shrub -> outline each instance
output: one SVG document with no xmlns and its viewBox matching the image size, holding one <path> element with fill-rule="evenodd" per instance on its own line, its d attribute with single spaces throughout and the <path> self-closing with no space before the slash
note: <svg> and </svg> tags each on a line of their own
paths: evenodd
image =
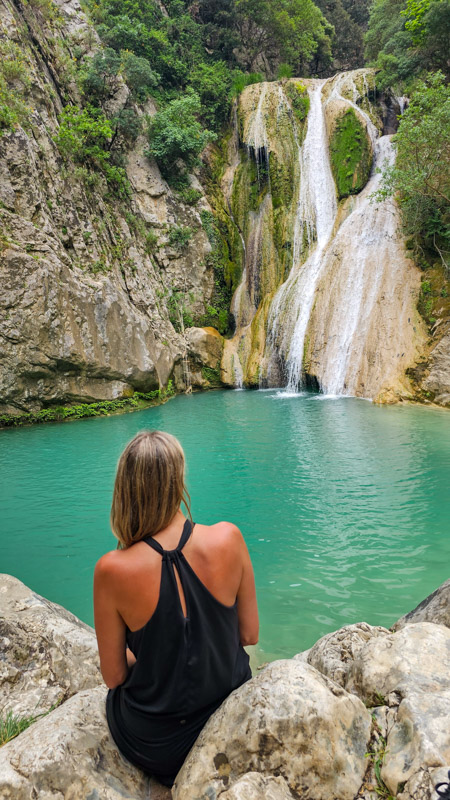
<svg viewBox="0 0 450 800">
<path fill-rule="evenodd" d="M 191 74 L 190 81 L 193 88 L 200 98 L 201 104 L 201 116 L 207 125 L 213 129 L 218 129 L 226 121 L 229 111 L 229 100 L 232 81 L 232 74 L 223 60 L 212 64 L 201 63 L 195 66 Z"/>
<path fill-rule="evenodd" d="M 201 110 L 201 104 L 198 95 L 189 89 L 185 95 L 169 102 L 167 106 L 158 112 L 149 122 L 149 147 L 147 153 L 156 159 L 165 176 L 178 169 L 176 163 L 178 159 L 182 159 L 188 168 L 194 166 L 200 153 L 209 142 L 215 140 L 216 136 L 213 132 L 203 128 L 197 117 Z"/>
<path fill-rule="evenodd" d="M 174 226 L 169 230 L 168 239 L 168 244 L 176 249 L 182 250 L 186 245 L 192 237 L 194 232 L 191 227 L 187 226 Z"/>
<path fill-rule="evenodd" d="M 277 72 L 277 79 L 279 80 L 292 78 L 293 74 L 293 68 L 288 64 L 283 63 L 279 65 Z"/>
<path fill-rule="evenodd" d="M 160 80 L 159 74 L 153 70 L 148 60 L 145 58 L 137 56 L 128 51 L 121 51 L 123 75 L 126 81 L 133 94 L 138 100 L 143 101 L 147 98 L 151 90 L 157 86 Z"/>
<path fill-rule="evenodd" d="M 86 163 L 90 166 L 101 171 L 109 184 L 120 196 L 126 197 L 129 193 L 129 186 L 125 171 L 122 167 L 110 163 L 111 155 L 110 149 L 113 136 L 113 130 L 110 122 L 105 116 L 102 110 L 89 105 L 82 110 L 77 106 L 70 105 L 64 108 L 60 117 L 60 127 L 55 140 L 62 154 L 83 167 Z"/>
<path fill-rule="evenodd" d="M 99 104 L 111 95 L 111 94 L 117 87 L 117 77 L 121 63 L 120 57 L 113 48 L 108 48 L 96 54 L 80 74 L 80 82 L 84 95 L 89 98 L 90 103 Z"/>
<path fill-rule="evenodd" d="M 310 102 L 308 93 L 305 85 L 300 82 L 291 82 L 286 86 L 285 91 L 291 103 L 295 115 L 298 121 L 303 122 L 306 118 L 308 114 Z"/>
</svg>

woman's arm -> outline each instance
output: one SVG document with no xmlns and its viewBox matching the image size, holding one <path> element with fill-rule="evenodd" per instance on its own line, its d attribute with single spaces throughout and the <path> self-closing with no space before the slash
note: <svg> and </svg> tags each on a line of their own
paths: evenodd
<svg viewBox="0 0 450 800">
<path fill-rule="evenodd" d="M 117 552 L 112 552 L 104 555 L 97 563 L 94 574 L 94 619 L 99 651 L 101 672 L 104 680 L 109 688 L 114 688 L 122 683 L 126 678 L 130 664 L 127 658 L 126 637 L 126 626 L 116 607 L 115 596 L 117 573 Z M 135 657 L 130 653 L 131 661 Z"/>
<path fill-rule="evenodd" d="M 242 573 L 241 580 L 237 595 L 240 640 L 242 645 L 253 645 L 258 642 L 259 632 L 259 622 L 256 593 L 253 568 L 245 541 L 240 532 L 236 527 L 240 540 L 239 544 L 242 563 Z"/>
</svg>

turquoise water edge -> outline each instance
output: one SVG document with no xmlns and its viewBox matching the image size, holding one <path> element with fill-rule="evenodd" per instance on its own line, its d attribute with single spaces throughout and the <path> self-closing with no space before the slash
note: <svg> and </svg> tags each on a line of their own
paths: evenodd
<svg viewBox="0 0 450 800">
<path fill-rule="evenodd" d="M 117 544 L 109 529 L 109 509 L 116 462 L 126 442 L 143 428 L 161 428 L 178 436 L 185 450 L 194 519 L 208 524 L 223 519 L 235 522 L 242 529 L 254 564 L 261 619 L 261 631 L 258 657 L 262 660 L 290 656 L 312 645 L 321 635 L 357 620 L 387 626 L 414 606 L 448 577 L 450 560 L 450 416 L 444 411 L 414 406 L 377 406 L 363 400 L 308 394 L 293 396 L 275 391 L 218 391 L 176 398 L 165 405 L 126 415 L 3 431 L 0 436 L 1 518 L 0 572 L 11 573 L 48 599 L 58 602 L 92 625 L 92 576 L 96 559 Z"/>
</svg>

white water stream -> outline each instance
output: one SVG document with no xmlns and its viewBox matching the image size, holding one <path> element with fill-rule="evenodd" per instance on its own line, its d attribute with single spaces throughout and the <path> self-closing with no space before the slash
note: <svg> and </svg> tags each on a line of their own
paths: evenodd
<svg viewBox="0 0 450 800">
<path fill-rule="evenodd" d="M 325 121 L 322 100 L 322 91 L 325 81 L 321 81 L 309 92 L 310 102 L 307 131 L 304 143 L 299 149 L 300 183 L 293 243 L 293 265 L 288 278 L 275 295 L 269 317 L 269 342 L 274 352 L 272 357 L 282 356 L 286 366 L 288 391 L 296 391 L 301 378 L 305 337 L 313 303 L 316 287 L 321 274 L 323 263 L 322 255 L 331 235 L 337 211 L 336 193 L 329 160 Z M 306 246 L 314 249 L 305 262 L 301 264 L 301 258 Z"/>
</svg>

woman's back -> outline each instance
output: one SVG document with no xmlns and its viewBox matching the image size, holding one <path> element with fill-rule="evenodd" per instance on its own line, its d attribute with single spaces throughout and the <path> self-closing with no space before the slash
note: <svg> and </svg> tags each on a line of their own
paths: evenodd
<svg viewBox="0 0 450 800">
<path fill-rule="evenodd" d="M 230 692 L 251 677 L 249 659 L 240 642 L 236 590 L 233 604 L 224 604 L 206 587 L 184 554 L 192 535 L 192 524 L 186 519 L 178 546 L 167 551 L 151 536 L 140 542 L 159 556 L 160 564 L 159 594 L 156 606 L 147 621 L 138 629 L 127 628 L 126 641 L 136 660 L 124 684 L 108 692 L 107 715 L 111 731 L 120 750 L 131 759 L 170 784 L 205 722 Z M 197 544 L 192 540 L 190 551 L 196 562 L 203 565 L 203 574 L 209 577 L 211 589 L 221 585 L 220 577 L 224 568 L 216 570 L 220 580 L 214 586 L 211 554 L 203 551 L 204 537 L 200 531 Z M 210 548 L 216 556 L 223 555 L 226 563 L 231 547 L 223 552 L 223 537 L 219 536 L 215 547 Z M 240 564 L 234 552 L 236 573 Z M 239 586 L 240 578 L 236 575 L 232 582 Z M 147 563 L 143 553 L 142 562 Z"/>
<path fill-rule="evenodd" d="M 121 544 L 121 549 L 106 554 L 97 563 L 94 580 L 94 610 L 102 673 L 108 686 L 107 715 L 111 732 L 121 752 L 131 761 L 170 785 L 205 722 L 230 692 L 251 677 L 248 657 L 242 646 L 257 642 L 258 620 L 253 572 L 248 552 L 240 531 L 230 523 L 192 526 L 180 510 L 180 502 L 190 503 L 184 487 L 184 457 L 179 443 L 167 434 L 155 431 L 138 434 L 126 448 L 119 462 L 114 491 L 111 520 L 113 529 Z"/>
</svg>

